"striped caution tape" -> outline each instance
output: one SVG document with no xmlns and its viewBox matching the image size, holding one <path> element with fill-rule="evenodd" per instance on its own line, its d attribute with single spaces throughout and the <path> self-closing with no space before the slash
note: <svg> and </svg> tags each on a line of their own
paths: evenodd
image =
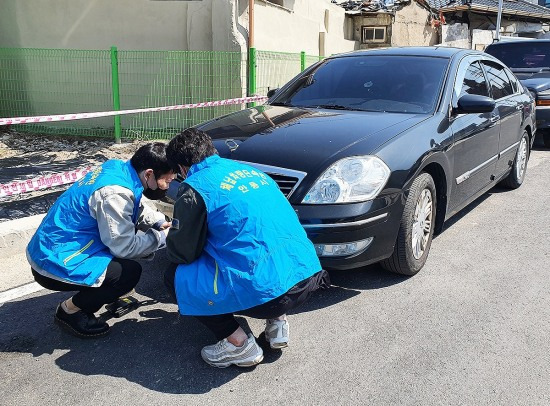
<svg viewBox="0 0 550 406">
<path fill-rule="evenodd" d="M 255 102 L 265 102 L 268 98 L 264 96 L 252 96 L 250 97 L 245 97 L 206 102 L 186 104 L 159 107 L 125 110 L 115 111 L 67 114 L 59 115 L 53 115 L 26 117 L 4 118 L 0 118 L 0 126 L 4 125 L 25 124 L 30 124 L 46 122 L 71 121 L 72 120 L 87 119 L 120 115 L 164 111 L 210 107 L 222 106 Z"/>
<path fill-rule="evenodd" d="M 8 183 L 0 184 L 0 198 L 12 196 L 62 185 L 71 184 L 82 178 L 87 173 L 93 169 L 93 165 L 75 170 L 41 176 L 35 178 L 22 181 L 13 181 Z"/>
<path fill-rule="evenodd" d="M 95 118 L 129 114 L 199 108 L 239 104 L 254 102 L 265 102 L 268 98 L 264 96 L 253 96 L 247 97 L 228 99 L 216 101 L 205 102 L 168 106 L 138 109 L 115 111 L 53 115 L 28 117 L 0 118 L 0 126 L 4 125 L 21 124 L 31 124 L 35 123 L 65 121 Z M 44 189 L 61 185 L 70 184 L 80 179 L 94 167 L 91 166 L 80 169 L 47 175 L 21 181 L 13 181 L 6 183 L 0 185 L 0 198 L 11 196 Z"/>
</svg>

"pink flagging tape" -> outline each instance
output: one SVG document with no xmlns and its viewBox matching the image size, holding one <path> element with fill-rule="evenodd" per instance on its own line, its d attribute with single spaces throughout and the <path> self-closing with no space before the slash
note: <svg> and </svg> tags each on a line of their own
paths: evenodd
<svg viewBox="0 0 550 406">
<path fill-rule="evenodd" d="M 4 125 L 23 124 L 31 124 L 45 122 L 67 121 L 74 120 L 95 118 L 131 114 L 151 112 L 166 111 L 185 109 L 200 108 L 239 104 L 254 102 L 265 102 L 268 98 L 264 96 L 252 96 L 248 97 L 237 98 L 215 101 L 196 103 L 168 106 L 148 108 L 104 112 L 76 113 L 60 115 L 39 116 L 31 117 L 0 118 L 0 126 Z"/>
<path fill-rule="evenodd" d="M 46 175 L 22 181 L 13 181 L 8 183 L 0 184 L 0 198 L 16 195 L 29 192 L 67 184 L 71 184 L 82 178 L 95 167 L 89 166 L 75 170 Z"/>
</svg>

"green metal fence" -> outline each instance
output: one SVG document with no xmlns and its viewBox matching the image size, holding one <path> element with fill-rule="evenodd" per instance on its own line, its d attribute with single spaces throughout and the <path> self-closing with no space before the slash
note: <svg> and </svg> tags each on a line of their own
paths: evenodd
<svg viewBox="0 0 550 406">
<path fill-rule="evenodd" d="M 152 107 L 217 100 L 239 97 L 249 94 L 265 95 L 269 89 L 280 87 L 306 67 L 320 60 L 318 56 L 306 56 L 304 52 L 295 54 L 253 50 L 256 61 L 239 52 L 190 51 L 117 51 L 114 47 L 110 50 L 24 49 L 0 48 L 0 117 L 32 116 Z M 179 130 L 212 118 L 243 108 L 239 105 L 123 115 L 117 119 L 112 117 L 17 126 L 18 131 L 43 133 L 149 139 L 170 138 Z"/>
<path fill-rule="evenodd" d="M 119 51 L 119 73 L 121 108 L 127 109 L 162 106 L 219 100 L 244 96 L 246 91 L 246 61 L 239 52 L 175 51 Z M 170 138 L 182 129 L 209 119 L 238 110 L 241 105 L 226 106 L 134 114 L 121 116 L 122 136 L 126 138 Z"/>
<path fill-rule="evenodd" d="M 108 50 L 100 51 L 43 49 L 0 49 L 0 117 L 29 116 L 110 110 L 112 107 L 110 54 Z M 113 136 L 113 118 L 100 118 L 96 119 L 54 123 L 41 125 L 19 125 L 17 130 L 80 135 Z"/>
</svg>

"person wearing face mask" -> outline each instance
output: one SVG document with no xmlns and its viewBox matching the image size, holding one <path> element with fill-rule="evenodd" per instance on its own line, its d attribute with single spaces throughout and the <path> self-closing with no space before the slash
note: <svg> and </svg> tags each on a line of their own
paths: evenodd
<svg viewBox="0 0 550 406">
<path fill-rule="evenodd" d="M 59 304 L 53 320 L 77 337 L 88 338 L 103 336 L 109 332 L 109 325 L 94 315 L 103 305 L 116 302 L 118 298 L 131 291 L 138 283 L 142 270 L 141 265 L 134 260 L 152 256 L 155 251 L 165 246 L 166 236 L 171 225 L 160 212 L 155 211 L 142 203 L 142 196 L 152 199 L 160 199 L 165 195 L 174 174 L 166 158 L 166 147 L 164 143 L 157 142 L 147 144 L 139 148 L 129 161 L 110 160 L 88 173 L 60 196 L 45 217 L 27 246 L 26 253 L 35 281 L 45 288 L 56 291 L 77 291 L 75 295 Z"/>
<path fill-rule="evenodd" d="M 289 324 L 286 314 L 307 301 L 316 289 L 330 286 L 330 276 L 322 269 L 313 244 L 308 238 L 294 210 L 275 182 L 265 173 L 242 162 L 221 158 L 207 133 L 194 128 L 183 131 L 170 141 L 167 147 L 167 156 L 175 171 L 179 171 L 185 180 L 179 187 L 174 207 L 174 219 L 179 220 L 179 229 L 172 228 L 167 239 L 167 256 L 172 264 L 165 270 L 164 281 L 181 314 L 195 317 L 215 335 L 217 343 L 203 347 L 201 354 L 203 361 L 220 368 L 229 366 L 250 367 L 263 361 L 263 351 L 252 334 L 247 334 L 233 314 L 266 320 L 264 336 L 272 349 L 286 348 L 289 342 Z"/>
</svg>

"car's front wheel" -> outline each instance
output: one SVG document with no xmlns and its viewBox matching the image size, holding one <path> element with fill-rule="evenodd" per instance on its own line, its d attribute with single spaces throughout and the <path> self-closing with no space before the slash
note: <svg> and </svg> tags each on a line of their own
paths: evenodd
<svg viewBox="0 0 550 406">
<path fill-rule="evenodd" d="M 435 184 L 432 177 L 427 173 L 421 173 L 418 177 L 414 179 L 407 198 L 401 221 L 397 239 L 392 256 L 382 262 L 381 265 L 386 269 L 393 272 L 406 275 L 414 275 L 424 266 L 429 252 L 434 232 L 437 200 Z"/>
<path fill-rule="evenodd" d="M 529 157 L 529 137 L 527 132 L 524 132 L 517 151 L 514 161 L 512 165 L 512 169 L 507 178 L 504 179 L 502 183 L 505 186 L 511 189 L 515 189 L 519 188 L 522 184 L 524 180 L 527 168 L 527 164 Z"/>
</svg>

